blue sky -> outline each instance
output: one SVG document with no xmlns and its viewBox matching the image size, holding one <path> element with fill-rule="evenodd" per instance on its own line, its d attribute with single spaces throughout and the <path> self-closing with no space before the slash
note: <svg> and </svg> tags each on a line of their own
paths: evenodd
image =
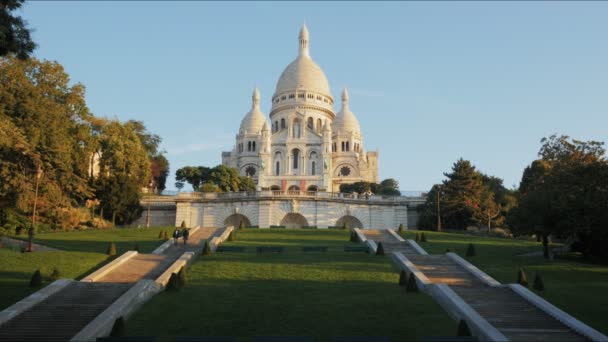
<svg viewBox="0 0 608 342">
<path fill-rule="evenodd" d="M 271 97 L 281 71 L 297 56 L 297 35 L 302 22 L 307 22 L 311 37 L 311 55 L 327 74 L 335 100 L 344 85 L 350 89 L 350 107 L 362 125 L 366 150 L 380 150 L 380 178 L 397 178 L 403 190 L 429 190 L 460 156 L 469 160 L 485 173 L 502 177 L 508 187 L 519 184 L 523 169 L 537 156 L 541 138 L 556 132 L 584 140 L 608 141 L 608 2 L 226 2 L 39 2 L 27 2 L 20 12 L 35 31 L 33 35 L 39 46 L 35 54 L 40 59 L 58 60 L 75 81 L 87 86 L 87 102 L 92 112 L 99 116 L 143 120 L 149 130 L 161 136 L 172 170 L 187 165 L 218 165 L 222 150 L 231 150 L 242 117 L 249 110 L 253 85 L 260 87 L 262 110 L 268 115 Z M 167 188 L 174 188 L 174 178 L 169 179 Z"/>
</svg>

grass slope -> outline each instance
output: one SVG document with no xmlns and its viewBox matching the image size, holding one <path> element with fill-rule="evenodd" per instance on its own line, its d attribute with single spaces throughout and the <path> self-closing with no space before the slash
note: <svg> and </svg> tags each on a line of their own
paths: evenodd
<svg viewBox="0 0 608 342">
<path fill-rule="evenodd" d="M 55 267 L 61 272 L 61 278 L 68 278 L 79 279 L 99 268 L 111 260 L 105 253 L 110 242 L 115 242 L 119 255 L 133 248 L 136 242 L 138 244 L 142 253 L 150 252 L 164 241 L 158 239 L 158 233 L 162 228 L 148 228 L 144 229 L 126 228 L 119 228 L 115 229 L 79 231 L 37 234 L 34 242 L 60 249 L 62 251 L 25 253 L 21 253 L 18 249 L 0 248 L 0 311 L 39 289 L 29 287 L 29 281 L 32 275 L 39 268 L 43 276 L 47 278 L 42 285 L 46 285 L 50 282 L 48 278 Z"/>
<path fill-rule="evenodd" d="M 188 270 L 189 281 L 187 287 L 176 293 L 163 293 L 153 298 L 127 322 L 127 332 L 133 336 L 234 336 L 242 340 L 254 336 L 311 336 L 325 341 L 333 336 L 389 336 L 397 339 L 442 335 L 455 335 L 456 325 L 431 298 L 420 293 L 408 293 L 397 285 L 399 274 L 392 266 L 389 258 L 366 254 L 343 252 L 343 246 L 350 244 L 348 231 L 334 230 L 248 230 L 238 233 L 238 241 L 225 243 L 225 246 L 246 246 L 245 253 L 226 252 L 198 258 Z M 285 246 L 283 254 L 256 254 L 255 246 Z M 301 246 L 329 246 L 327 253 L 303 253 Z"/>
<path fill-rule="evenodd" d="M 447 249 L 458 254 L 500 282 L 505 284 L 517 282 L 517 270 L 522 267 L 527 274 L 531 291 L 535 272 L 540 272 L 544 280 L 545 290 L 537 293 L 553 304 L 605 334 L 608 334 L 608 295 L 608 267 L 586 263 L 572 258 L 559 258 L 552 261 L 539 257 L 524 257 L 516 255 L 532 252 L 542 251 L 542 246 L 539 242 L 513 239 L 493 238 L 464 234 L 429 232 L 425 232 L 428 242 L 418 242 L 429 254 L 438 254 L 445 253 Z M 469 258 L 464 256 L 469 243 L 474 243 L 477 255 Z M 407 239 L 414 239 L 415 232 L 410 231 L 403 234 Z"/>
</svg>

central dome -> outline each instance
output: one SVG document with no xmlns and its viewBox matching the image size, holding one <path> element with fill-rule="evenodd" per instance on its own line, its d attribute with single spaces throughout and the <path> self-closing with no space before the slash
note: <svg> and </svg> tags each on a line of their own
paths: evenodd
<svg viewBox="0 0 608 342">
<path fill-rule="evenodd" d="M 285 68 L 278 81 L 275 92 L 275 96 L 282 93 L 302 89 L 308 90 L 331 96 L 329 83 L 325 74 L 319 66 L 310 57 L 308 48 L 309 36 L 306 26 L 303 26 L 299 35 L 299 41 L 300 47 L 299 56 Z"/>
</svg>

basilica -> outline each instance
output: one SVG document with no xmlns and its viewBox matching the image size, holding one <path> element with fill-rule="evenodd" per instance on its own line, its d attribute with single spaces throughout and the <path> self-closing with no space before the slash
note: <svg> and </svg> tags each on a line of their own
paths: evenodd
<svg viewBox="0 0 608 342">
<path fill-rule="evenodd" d="M 297 58 L 286 67 L 279 78 L 272 99 L 272 106 L 268 118 L 260 109 L 260 94 L 257 88 L 253 92 L 251 109 L 242 119 L 233 150 L 222 154 L 222 164 L 238 169 L 241 175 L 253 178 L 257 184 L 258 190 L 297 190 L 339 192 L 339 184 L 363 181 L 378 183 L 378 151 L 365 151 L 360 125 L 358 120 L 349 107 L 349 95 L 347 89 L 343 89 L 341 96 L 341 110 L 334 112 L 334 101 L 327 78 L 321 68 L 311 58 L 309 50 L 309 32 L 304 24 L 299 34 L 299 52 Z"/>
</svg>

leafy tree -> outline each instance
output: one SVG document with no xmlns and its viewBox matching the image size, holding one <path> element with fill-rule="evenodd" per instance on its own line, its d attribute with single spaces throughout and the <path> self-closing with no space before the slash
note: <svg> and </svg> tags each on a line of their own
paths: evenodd
<svg viewBox="0 0 608 342">
<path fill-rule="evenodd" d="M 340 184 L 340 192 L 345 193 L 350 193 L 355 192 L 359 194 L 363 194 L 370 191 L 374 194 L 380 195 L 395 196 L 400 196 L 399 185 L 397 180 L 390 178 L 383 180 L 380 184 L 368 182 L 363 181 L 350 184 Z"/>
<path fill-rule="evenodd" d="M 166 181 L 168 177 L 169 173 L 169 162 L 163 154 L 159 154 L 154 156 L 150 160 L 150 166 L 151 178 L 153 186 L 161 193 L 166 187 Z"/>
<path fill-rule="evenodd" d="M 27 27 L 27 22 L 13 13 L 20 8 L 24 2 L 24 0 L 0 0 L 0 56 L 5 56 L 9 54 L 15 54 L 19 59 L 26 60 L 36 47 L 36 44 L 32 41 L 29 29 Z"/>
<path fill-rule="evenodd" d="M 224 165 L 219 165 L 213 168 L 201 166 L 198 167 L 188 166 L 181 168 L 176 171 L 176 180 L 183 182 L 189 182 L 195 191 L 212 192 L 247 191 L 254 191 L 256 187 L 255 181 L 248 177 L 240 176 L 237 169 L 228 167 Z"/>
<path fill-rule="evenodd" d="M 181 168 L 176 171 L 176 180 L 180 182 L 186 182 L 190 184 L 195 191 L 198 189 L 201 183 L 209 178 L 210 168 L 204 167 L 202 166 L 198 167 L 186 166 Z"/>
<path fill-rule="evenodd" d="M 400 190 L 399 189 L 399 184 L 397 180 L 390 178 L 384 180 L 379 184 L 376 194 L 383 195 L 400 196 L 401 194 Z"/>
<path fill-rule="evenodd" d="M 184 183 L 180 181 L 179 181 L 175 183 L 175 186 L 178 190 L 178 192 L 182 190 L 181 189 L 184 187 Z"/>
</svg>

